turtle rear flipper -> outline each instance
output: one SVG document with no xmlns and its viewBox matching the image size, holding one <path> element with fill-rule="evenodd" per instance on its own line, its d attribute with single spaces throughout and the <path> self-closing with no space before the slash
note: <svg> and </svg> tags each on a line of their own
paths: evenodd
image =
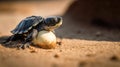
<svg viewBox="0 0 120 67">
<path fill-rule="evenodd" d="M 22 41 L 24 42 L 17 48 L 21 49 L 19 48 L 25 49 L 25 48 L 30 46 L 31 43 L 32 45 L 32 41 L 35 37 L 36 39 L 36 37 L 38 33 L 39 32 L 35 29 L 33 29 L 33 31 L 29 34 L 28 35 L 25 40 L 26 41 Z"/>
<path fill-rule="evenodd" d="M 3 44 L 9 44 L 13 41 L 22 40 L 24 40 L 25 36 L 24 36 L 20 34 L 15 34 L 17 35 L 13 35 L 7 38 L 8 39 L 4 41 Z"/>
</svg>

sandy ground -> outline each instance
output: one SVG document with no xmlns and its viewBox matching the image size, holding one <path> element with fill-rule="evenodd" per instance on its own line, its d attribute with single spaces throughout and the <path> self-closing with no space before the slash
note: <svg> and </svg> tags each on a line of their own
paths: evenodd
<svg viewBox="0 0 120 67">
<path fill-rule="evenodd" d="M 26 3 L 26 2 L 21 5 L 22 4 L 18 2 L 16 3 L 8 3 L 10 4 L 9 5 L 4 4 L 1 5 L 6 7 L 2 8 L 4 7 L 1 7 L 1 10 L 5 10 L 8 9 L 8 6 L 11 5 L 12 8 L 11 8 L 9 12 L 1 11 L 0 16 L 0 42 L 3 42 L 7 37 L 11 35 L 10 31 L 18 24 L 20 20 L 28 16 L 33 15 L 40 15 L 45 17 L 51 15 L 62 15 L 63 17 L 63 24 L 60 28 L 56 30 L 56 35 L 59 42 L 60 40 L 61 44 L 62 45 L 58 45 L 55 49 L 44 49 L 36 47 L 31 46 L 31 47 L 29 50 L 28 48 L 24 50 L 18 50 L 15 48 L 13 48 L 7 47 L 2 44 L 0 46 L 0 67 L 120 67 L 120 33 L 119 29 L 114 29 L 108 28 L 98 27 L 89 23 L 84 23 L 73 19 L 67 15 L 66 16 L 65 10 L 70 2 L 71 1 L 60 1 L 46 2 L 41 1 L 43 2 L 34 2 Z M 59 4 L 61 4 L 61 6 L 56 6 Z M 31 7 L 29 8 L 25 8 L 29 6 Z M 32 7 L 34 9 L 29 9 Z M 55 8 L 59 8 L 59 10 L 57 9 Z M 19 8 L 16 7 L 19 6 Z"/>
</svg>

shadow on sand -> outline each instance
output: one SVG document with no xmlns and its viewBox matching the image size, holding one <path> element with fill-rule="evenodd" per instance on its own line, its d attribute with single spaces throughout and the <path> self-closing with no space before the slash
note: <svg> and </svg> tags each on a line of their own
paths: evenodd
<svg viewBox="0 0 120 67">
<path fill-rule="evenodd" d="M 31 50 L 31 47 L 30 46 L 36 47 L 37 48 L 41 48 L 41 47 L 37 45 L 31 44 L 30 45 L 29 47 L 26 47 L 26 46 L 23 48 L 18 48 L 21 46 L 22 42 L 22 41 L 19 40 L 13 41 L 9 44 L 5 44 L 5 42 L 8 38 L 10 36 L 3 36 L 1 37 L 0 38 L 0 45 L 1 45 L 8 48 L 14 48 L 21 49 L 30 48 Z M 61 45 L 61 42 L 59 41 L 56 42 L 57 45 Z M 46 47 L 46 49 L 47 49 L 47 48 Z M 48 49 L 49 49 L 49 48 L 48 47 Z"/>
<path fill-rule="evenodd" d="M 63 26 L 57 30 L 56 30 L 57 32 L 56 33 L 58 37 L 73 39 L 92 40 L 90 41 L 112 41 L 119 42 L 120 40 L 120 30 L 119 32 L 120 26 L 120 20 L 118 19 L 120 14 L 119 12 L 115 12 L 120 9 L 118 9 L 112 8 L 114 7 L 116 6 L 114 5 L 118 5 L 118 8 L 120 8 L 120 5 L 115 1 L 116 4 L 114 4 L 111 0 L 108 2 L 112 3 L 113 7 L 111 7 L 111 5 L 110 4 L 108 8 L 106 5 L 107 3 L 108 5 L 107 1 L 100 1 L 102 0 L 94 1 L 96 0 L 90 1 L 79 0 L 74 2 L 69 6 L 69 7 L 63 16 Z M 101 8 L 103 8 L 103 7 L 104 5 L 105 10 Z M 103 14 L 104 13 L 106 14 Z M 116 14 L 117 13 L 119 14 Z M 110 16 L 112 17 L 109 17 Z"/>
</svg>

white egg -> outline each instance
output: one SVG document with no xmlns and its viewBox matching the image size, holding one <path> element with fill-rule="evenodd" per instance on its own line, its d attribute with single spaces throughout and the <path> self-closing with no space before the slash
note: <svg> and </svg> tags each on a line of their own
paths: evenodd
<svg viewBox="0 0 120 67">
<path fill-rule="evenodd" d="M 56 46 L 56 37 L 54 33 L 50 31 L 40 31 L 35 39 L 33 39 L 33 44 L 40 46 L 42 48 L 50 49 L 51 48 L 55 48 Z"/>
</svg>

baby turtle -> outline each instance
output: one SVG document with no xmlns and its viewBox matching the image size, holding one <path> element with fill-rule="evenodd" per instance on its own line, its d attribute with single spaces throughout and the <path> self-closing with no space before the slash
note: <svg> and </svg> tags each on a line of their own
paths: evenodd
<svg viewBox="0 0 120 67">
<path fill-rule="evenodd" d="M 8 44 L 9 44 L 13 41 L 17 40 L 21 40 L 22 42 L 22 44 L 20 44 L 19 48 L 23 48 L 24 50 L 25 47 L 29 47 L 29 44 L 33 42 L 32 41 L 38 34 L 38 32 L 46 30 L 44 31 L 52 31 L 53 33 L 54 29 L 55 29 L 61 26 L 62 24 L 62 17 L 58 16 L 52 16 L 45 18 L 44 18 L 40 16 L 31 16 L 29 17 L 28 17 L 24 19 L 17 25 L 15 29 L 10 32 L 14 35 L 12 35 L 3 43 Z"/>
</svg>

